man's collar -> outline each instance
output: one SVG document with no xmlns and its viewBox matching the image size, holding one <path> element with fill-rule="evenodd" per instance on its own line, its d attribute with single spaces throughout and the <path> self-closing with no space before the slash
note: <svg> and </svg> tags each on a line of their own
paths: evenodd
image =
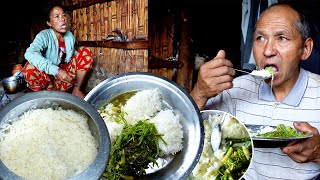
<svg viewBox="0 0 320 180">
<path fill-rule="evenodd" d="M 308 78 L 307 73 L 304 69 L 300 68 L 300 71 L 299 76 L 295 84 L 287 96 L 281 103 L 286 104 L 292 106 L 298 106 L 300 102 L 307 87 L 308 82 Z M 259 88 L 259 93 L 258 96 L 260 97 L 258 98 L 266 101 L 275 102 L 276 100 L 272 92 L 270 85 L 269 85 L 263 81 L 262 81 Z"/>
</svg>

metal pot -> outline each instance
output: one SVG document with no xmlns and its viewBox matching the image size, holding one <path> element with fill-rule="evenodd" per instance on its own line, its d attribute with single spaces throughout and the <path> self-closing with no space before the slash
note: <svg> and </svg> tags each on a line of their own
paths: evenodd
<svg viewBox="0 0 320 180">
<path fill-rule="evenodd" d="M 91 105 L 85 101 L 77 97 L 65 92 L 57 91 L 38 91 L 36 92 L 31 92 L 23 95 L 15 99 L 5 106 L 0 110 L 0 128 L 2 124 L 18 117 L 28 110 L 32 109 L 41 108 L 57 107 L 58 106 L 67 109 L 71 109 L 84 112 L 88 115 L 89 119 L 88 123 L 90 131 L 99 144 L 98 154 L 95 159 L 89 167 L 79 174 L 69 179 L 93 179 L 95 180 L 100 179 L 107 165 L 109 159 L 110 145 L 110 140 L 108 131 L 106 126 L 102 118 L 95 108 Z M 21 177 L 16 175 L 5 166 L 0 159 L 0 179 L 7 180 L 15 180 L 22 179 Z"/>
<path fill-rule="evenodd" d="M 181 179 L 186 179 L 196 165 L 202 152 L 204 140 L 204 128 L 199 109 L 198 109 L 196 104 L 186 91 L 174 82 L 162 76 L 146 72 L 129 72 L 112 77 L 103 81 L 94 88 L 86 95 L 85 100 L 94 106 L 99 109 L 115 97 L 126 92 L 143 90 L 146 89 L 159 88 L 161 91 L 165 102 L 169 104 L 175 111 L 179 111 L 184 118 L 181 122 L 184 134 L 183 135 L 183 150 L 169 157 L 163 161 L 158 163 L 160 167 L 148 171 L 146 175 L 138 178 L 141 179 L 160 179 L 164 180 Z"/>
<path fill-rule="evenodd" d="M 9 76 L 11 77 L 4 78 L 2 81 L 2 85 L 4 89 L 7 94 L 14 94 L 22 90 L 22 89 L 26 87 L 25 84 L 25 79 L 24 81 L 23 77 L 17 76 Z"/>
</svg>

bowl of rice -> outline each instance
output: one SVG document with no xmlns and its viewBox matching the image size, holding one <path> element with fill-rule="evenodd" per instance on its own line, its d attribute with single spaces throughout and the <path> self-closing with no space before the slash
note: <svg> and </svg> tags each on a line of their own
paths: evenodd
<svg viewBox="0 0 320 180">
<path fill-rule="evenodd" d="M 17 98 L 1 109 L 0 114 L 0 179 L 6 180 L 19 179 L 100 179 L 109 160 L 110 146 L 110 140 L 108 131 L 102 118 L 93 106 L 87 102 L 79 98 L 68 93 L 57 91 L 39 91 L 25 94 Z"/>
<path fill-rule="evenodd" d="M 131 72 L 118 75 L 105 80 L 90 91 L 84 99 L 94 106 L 103 118 L 107 126 L 110 136 L 111 146 L 111 150 L 109 163 L 104 174 L 104 179 L 120 178 L 120 177 L 144 179 L 186 179 L 192 171 L 197 163 L 202 151 L 203 143 L 203 124 L 201 118 L 200 112 L 192 98 L 188 93 L 173 81 L 158 75 L 146 72 Z"/>
</svg>

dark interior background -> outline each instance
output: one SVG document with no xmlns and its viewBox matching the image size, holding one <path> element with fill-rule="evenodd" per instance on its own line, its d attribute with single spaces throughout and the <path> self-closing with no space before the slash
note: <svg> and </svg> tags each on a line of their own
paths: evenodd
<svg viewBox="0 0 320 180">
<path fill-rule="evenodd" d="M 29 0 L 31 1 L 19 1 L 21 2 L 13 1 L 8 1 L 6 6 L 2 7 L 7 9 L 1 12 L 1 16 L 3 20 L 2 28 L 3 38 L 3 45 L 0 52 L 1 56 L 1 60 L 0 64 L 16 63 L 22 60 L 19 57 L 20 51 L 23 46 L 30 43 L 30 31 L 32 22 L 39 20 L 42 15 L 44 11 L 44 7 L 46 6 L 46 1 L 35 1 Z"/>
<path fill-rule="evenodd" d="M 241 0 L 228 1 L 220 0 L 216 1 L 208 0 L 194 0 L 183 2 L 188 8 L 190 15 L 190 32 L 192 45 L 194 52 L 205 55 L 213 58 L 219 49 L 225 49 L 229 58 L 238 61 L 240 56 L 240 42 L 241 4 Z M 18 3 L 14 1 L 10 1 L 7 7 L 11 7 L 7 11 L 11 12 L 9 13 L 1 12 L 4 18 L 3 29 L 4 45 L 0 52 L 1 56 L 0 66 L 1 74 L 4 70 L 1 66 L 23 62 L 23 54 L 31 42 L 31 38 L 30 31 L 32 23 L 38 21 L 43 17 L 45 9 L 50 1 L 49 0 L 39 1 L 30 1 L 23 1 Z M 232 34 L 226 34 L 227 30 L 232 30 Z M 174 3 L 175 7 L 181 5 L 180 3 Z"/>
<path fill-rule="evenodd" d="M 240 46 L 241 42 L 241 24 L 242 0 L 168 0 L 160 4 L 170 7 L 175 6 L 183 6 L 187 7 L 189 14 L 189 21 L 190 39 L 192 52 L 208 57 L 209 59 L 214 58 L 219 49 L 225 49 L 227 58 L 232 61 L 235 67 L 239 68 L 241 60 Z M 52 3 L 56 0 L 44 0 L 40 1 L 30 0 L 28 1 L 7 1 L 8 5 L 4 7 L 7 11 L 1 11 L 1 16 L 3 20 L 2 31 L 3 36 L 2 47 L 0 51 L 0 78 L 7 76 L 14 64 L 24 61 L 23 54 L 31 42 L 31 24 L 42 19 L 46 16 L 45 10 L 49 3 Z M 296 3 L 305 9 L 305 12 L 312 16 L 316 23 L 320 25 L 320 0 L 288 0 Z M 310 60 L 309 66 L 315 65 Z M 165 3 L 171 3 L 167 6 Z M 152 4 L 152 0 L 148 2 Z M 320 63 L 319 59 L 316 63 Z"/>
<path fill-rule="evenodd" d="M 24 61 L 23 55 L 26 49 L 31 42 L 31 26 L 33 22 L 37 22 L 44 16 L 45 10 L 48 5 L 49 0 L 36 1 L 34 0 L 30 0 L 28 1 L 7 1 L 5 6 L 3 6 L 3 11 L 1 11 L 2 23 L 2 45 L 0 49 L 0 79 L 10 76 L 12 68 L 16 63 L 20 63 Z"/>
<path fill-rule="evenodd" d="M 240 65 L 240 55 L 241 33 L 241 24 L 242 0 L 218 0 L 214 1 L 206 0 L 194 0 L 188 4 L 190 12 L 190 27 L 192 42 L 192 46 L 195 53 L 209 57 L 209 59 L 214 58 L 219 50 L 222 49 L 226 51 L 227 58 L 234 62 L 235 67 Z"/>
</svg>

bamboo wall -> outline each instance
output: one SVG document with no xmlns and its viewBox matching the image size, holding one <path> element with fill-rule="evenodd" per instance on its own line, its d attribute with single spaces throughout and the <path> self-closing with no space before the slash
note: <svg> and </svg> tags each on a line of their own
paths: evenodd
<svg viewBox="0 0 320 180">
<path fill-rule="evenodd" d="M 108 71 L 110 75 L 113 75 L 128 72 L 143 72 L 147 71 L 148 67 L 147 65 L 148 63 L 147 56 L 148 58 L 148 52 L 145 50 L 130 50 L 111 48 L 106 48 L 92 47 L 91 50 L 93 50 L 93 59 L 98 61 L 97 62 L 97 66 L 102 67 Z"/>
<path fill-rule="evenodd" d="M 82 8 L 73 10 L 71 15 L 72 17 L 71 28 L 78 42 L 79 41 L 103 41 L 109 35 L 116 35 L 113 30 L 117 28 L 127 37 L 129 41 L 133 40 L 136 37 L 148 37 L 148 0 L 116 0 L 97 4 Z M 122 73 L 136 71 L 140 71 L 144 72 L 148 71 L 148 49 L 123 49 L 107 47 L 89 47 L 93 52 L 93 58 L 97 66 L 102 67 L 107 71 L 108 77 Z M 73 5 L 77 3 L 76 1 L 72 1 Z"/>
<path fill-rule="evenodd" d="M 115 28 L 119 28 L 128 38 L 130 40 L 137 36 L 148 36 L 148 0 L 115 0 L 110 2 L 98 3 L 84 8 L 73 10 L 72 15 L 72 27 L 74 34 L 79 41 L 83 41 L 102 40 L 108 35 L 113 34 L 112 32 Z"/>
<path fill-rule="evenodd" d="M 173 15 L 168 12 L 168 8 L 162 5 L 163 3 L 155 1 L 151 2 L 147 0 L 106 0 L 106 2 L 98 0 L 91 5 L 74 8 L 70 13 L 71 19 L 71 29 L 76 37 L 77 41 L 103 41 L 109 35 L 116 35 L 113 30 L 117 28 L 121 30 L 124 35 L 128 38 L 129 42 L 137 38 L 148 38 L 148 46 L 144 49 L 123 49 L 111 47 L 89 47 L 93 52 L 94 64 L 93 71 L 105 71 L 99 74 L 105 75 L 103 78 L 101 75 L 97 79 L 97 74 L 92 74 L 90 78 L 93 80 L 106 78 L 115 75 L 127 72 L 149 72 L 161 75 L 171 80 L 175 71 L 171 68 L 164 68 L 160 67 L 152 69 L 148 68 L 148 62 L 152 56 L 164 60 L 172 58 L 173 50 L 174 22 Z M 76 7 L 77 5 L 89 2 L 94 2 L 94 0 L 80 1 L 82 0 L 63 0 L 62 4 L 66 6 Z M 150 17 L 152 17 L 152 21 L 149 29 Z M 150 7 L 148 3 L 152 3 L 152 9 Z"/>
</svg>

